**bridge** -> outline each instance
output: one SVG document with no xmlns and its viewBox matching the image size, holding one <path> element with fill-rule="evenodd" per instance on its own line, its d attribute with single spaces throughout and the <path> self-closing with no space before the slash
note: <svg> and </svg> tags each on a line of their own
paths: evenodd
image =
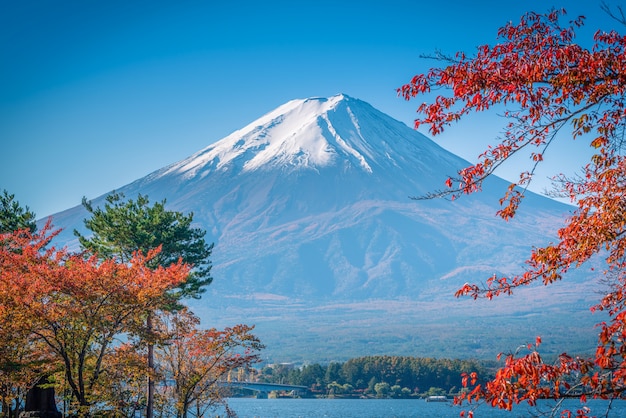
<svg viewBox="0 0 626 418">
<path fill-rule="evenodd" d="M 305 394 L 309 389 L 305 386 L 270 383 L 239 381 L 222 381 L 218 384 L 223 387 L 240 388 L 250 390 L 257 392 L 257 397 L 266 398 L 268 393 L 273 391 L 288 392 L 294 392 L 300 394 Z"/>
</svg>

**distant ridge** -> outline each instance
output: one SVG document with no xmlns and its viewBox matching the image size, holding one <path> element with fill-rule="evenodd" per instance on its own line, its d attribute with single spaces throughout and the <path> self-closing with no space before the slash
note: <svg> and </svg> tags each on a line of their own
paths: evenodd
<svg viewBox="0 0 626 418">
<path fill-rule="evenodd" d="M 359 100 L 342 94 L 331 97 L 292 100 L 183 160 L 156 171 L 118 190 L 133 199 L 140 192 L 154 201 L 166 198 L 171 209 L 194 213 L 196 222 L 207 231 L 207 239 L 215 242 L 213 275 L 215 280 L 201 300 L 191 302 L 207 326 L 220 326 L 243 322 L 257 324 L 257 332 L 268 346 L 267 356 L 279 360 L 328 360 L 368 354 L 398 354 L 440 356 L 487 357 L 526 341 L 528 328 L 546 331 L 562 344 L 572 344 L 572 352 L 594 344 L 594 334 L 564 326 L 556 330 L 549 321 L 561 317 L 564 324 L 575 314 L 590 322 L 586 311 L 593 296 L 583 275 L 551 290 L 528 294 L 522 291 L 515 301 L 475 302 L 455 300 L 451 295 L 462 283 L 520 271 L 531 247 L 550 241 L 569 207 L 543 197 L 529 193 L 517 218 L 507 224 L 494 216 L 498 200 L 508 183 L 495 178 L 485 183 L 484 192 L 454 201 L 415 201 L 407 198 L 440 188 L 447 177 L 468 164 L 412 129 Z M 57 242 L 75 246 L 71 230 L 81 228 L 86 212 L 79 206 L 53 216 L 55 225 L 66 228 Z M 494 337 L 500 328 L 506 337 L 499 347 Z M 93 200 L 94 205 L 102 204 L 103 196 Z"/>
</svg>

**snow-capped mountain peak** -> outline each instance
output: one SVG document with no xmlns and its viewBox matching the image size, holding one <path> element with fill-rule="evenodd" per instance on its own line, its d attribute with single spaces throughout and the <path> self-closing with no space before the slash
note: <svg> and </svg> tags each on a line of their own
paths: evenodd
<svg viewBox="0 0 626 418">
<path fill-rule="evenodd" d="M 352 110 L 353 107 L 370 106 L 365 103 L 342 94 L 327 98 L 316 98 L 292 100 L 190 157 L 163 170 L 162 175 L 177 173 L 187 178 L 206 175 L 207 170 L 220 170 L 235 169 L 244 172 L 275 167 L 297 169 L 316 169 L 338 163 L 345 156 L 351 158 L 362 170 L 372 173 L 371 162 L 374 158 L 373 152 L 361 133 L 360 121 Z M 337 111 L 341 107 L 345 112 Z"/>
</svg>

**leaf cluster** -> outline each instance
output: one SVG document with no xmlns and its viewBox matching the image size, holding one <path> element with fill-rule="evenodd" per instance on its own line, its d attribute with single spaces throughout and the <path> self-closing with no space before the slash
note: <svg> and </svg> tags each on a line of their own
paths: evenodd
<svg viewBox="0 0 626 418">
<path fill-rule="evenodd" d="M 223 402 L 224 393 L 220 382 L 225 381 L 231 372 L 240 369 L 245 369 L 260 361 L 259 353 L 263 346 L 258 338 L 252 334 L 254 326 L 238 325 L 220 330 L 214 329 L 200 330 L 196 328 L 197 317 L 185 310 L 168 316 L 161 326 L 170 336 L 165 344 L 158 349 L 156 359 L 159 366 L 159 373 L 167 384 L 161 390 L 161 402 L 175 417 L 185 417 L 192 405 L 202 405 L 207 408 Z M 166 396 L 170 392 L 175 396 Z"/>
<path fill-rule="evenodd" d="M 27 206 L 23 207 L 15 198 L 15 194 L 9 194 L 8 190 L 4 190 L 0 196 L 0 233 L 6 233 L 22 229 L 26 229 L 32 232 L 34 232 L 37 228 L 35 220 L 36 215 Z"/>
</svg>

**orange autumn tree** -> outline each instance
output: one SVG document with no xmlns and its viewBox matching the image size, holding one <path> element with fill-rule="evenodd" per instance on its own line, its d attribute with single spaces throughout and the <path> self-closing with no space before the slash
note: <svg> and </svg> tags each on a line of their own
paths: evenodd
<svg viewBox="0 0 626 418">
<path fill-rule="evenodd" d="M 207 409 L 220 405 L 224 406 L 228 416 L 232 416 L 225 399 L 224 389 L 219 382 L 227 380 L 229 373 L 241 368 L 245 369 L 260 361 L 260 350 L 264 348 L 259 339 L 251 333 L 255 327 L 246 325 L 238 325 L 220 330 L 214 328 L 206 330 L 198 329 L 199 319 L 189 311 L 185 310 L 169 315 L 162 324 L 161 332 L 169 335 L 167 342 L 156 349 L 156 357 L 158 368 L 163 379 L 169 383 L 161 387 L 160 399 L 164 415 L 185 418 L 190 414 L 190 408 L 194 407 L 195 416 L 202 417 Z"/>
<path fill-rule="evenodd" d="M 13 201 L 13 196 L 4 191 L 4 198 L 0 196 L 0 212 L 3 212 L 0 221 L 0 404 L 1 409 L 0 416 L 5 417 L 16 417 L 20 409 L 24 407 L 25 395 L 34 382 L 38 380 L 42 374 L 50 372 L 50 356 L 46 350 L 39 350 L 30 338 L 31 321 L 24 307 L 16 303 L 13 292 L 13 267 L 9 264 L 12 256 L 11 252 L 22 251 L 18 246 L 14 245 L 14 236 L 20 236 L 25 229 L 27 233 L 36 230 L 33 219 L 34 215 L 30 216 L 27 223 L 21 222 L 23 210 L 19 204 Z M 43 240 L 42 247 L 46 244 L 48 240 Z"/>
<path fill-rule="evenodd" d="M 70 254 L 65 249 L 47 248 L 52 235 L 50 222 L 40 232 L 34 233 L 24 230 L 2 235 L 3 243 L 0 247 L 0 259 L 2 306 L 8 312 L 21 315 L 27 325 L 31 340 L 41 352 L 47 352 L 62 372 L 62 379 L 71 392 L 76 415 L 89 415 L 100 400 L 98 392 L 105 391 L 100 378 L 107 358 L 115 354 L 114 346 L 119 338 L 126 338 L 141 331 L 145 312 L 162 304 L 167 291 L 182 283 L 189 275 L 189 267 L 181 262 L 172 264 L 166 268 L 148 268 L 147 263 L 158 254 L 158 248 L 144 256 L 138 253 L 127 263 L 119 263 L 113 259 L 100 261 L 94 256 L 86 258 L 81 254 Z"/>
<path fill-rule="evenodd" d="M 150 372 L 145 361 L 145 353 L 140 347 L 142 341 L 127 341 L 122 344 L 115 346 L 112 355 L 107 357 L 103 363 L 103 369 L 101 386 L 107 389 L 100 393 L 100 401 L 106 403 L 110 415 L 117 417 L 135 417 L 145 410 L 145 387 L 146 374 Z"/>
<path fill-rule="evenodd" d="M 446 126 L 473 112 L 487 111 L 495 106 L 506 108 L 504 115 L 508 122 L 501 136 L 479 156 L 478 161 L 447 180 L 445 189 L 431 194 L 425 198 L 447 196 L 453 198 L 480 190 L 483 181 L 503 163 L 522 150 L 529 152 L 531 157 L 529 166 L 503 195 L 498 215 L 507 220 L 514 217 L 537 165 L 542 163 L 545 150 L 556 140 L 570 134 L 572 139 L 588 141 L 594 153 L 590 160 L 582 163 L 582 174 L 574 178 L 559 175 L 555 177 L 556 192 L 571 199 L 577 207 L 559 231 L 557 243 L 532 250 L 524 273 L 511 277 L 490 277 L 484 285 L 465 284 L 456 295 L 489 298 L 512 293 L 516 288 L 538 282 L 549 284 L 562 279 L 569 269 L 579 267 L 592 256 L 600 254 L 606 262 L 605 272 L 611 284 L 599 303 L 591 309 L 609 313 L 610 321 L 601 324 L 596 355 L 588 360 L 562 354 L 554 364 L 545 363 L 537 349 L 540 340 L 523 356 L 509 355 L 493 381 L 480 385 L 475 375 L 467 376 L 465 382 L 471 390 L 461 398 L 472 401 L 483 400 L 498 408 L 511 409 L 513 404 L 525 401 L 533 404 L 537 398 L 577 395 L 584 401 L 587 397 L 620 398 L 626 389 L 626 257 L 626 163 L 623 152 L 626 117 L 626 37 L 615 31 L 596 31 L 590 50 L 574 42 L 576 30 L 583 25 L 584 17 L 579 17 L 563 25 L 565 10 L 556 10 L 546 14 L 528 13 L 516 24 L 510 23 L 498 30 L 498 44 L 481 46 L 471 57 L 461 52 L 453 57 L 440 57 L 446 64 L 417 75 L 397 92 L 407 100 L 440 89 L 444 91 L 431 102 L 420 105 L 415 125 L 428 124 L 433 135 L 441 133 Z M 603 4 L 603 9 L 623 25 L 626 20 L 620 8 L 615 15 Z M 576 411 L 577 416 L 588 416 L 588 409 Z"/>
</svg>

